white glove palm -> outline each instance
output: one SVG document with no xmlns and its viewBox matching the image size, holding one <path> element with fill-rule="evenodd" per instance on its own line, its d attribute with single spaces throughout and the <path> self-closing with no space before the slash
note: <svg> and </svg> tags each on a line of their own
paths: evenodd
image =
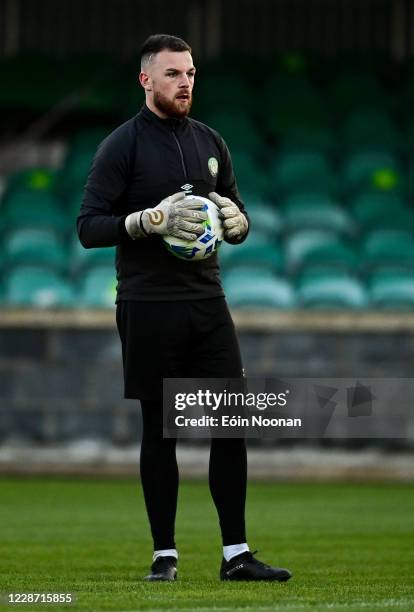
<svg viewBox="0 0 414 612">
<path fill-rule="evenodd" d="M 156 207 L 130 214 L 125 220 L 125 226 L 130 236 L 134 239 L 143 237 L 150 234 L 169 235 L 189 241 L 195 240 L 204 230 L 202 224 L 207 218 L 207 213 L 202 210 L 203 203 L 194 199 L 185 200 L 185 192 L 179 192 L 164 199 Z"/>
<path fill-rule="evenodd" d="M 215 192 L 211 192 L 209 195 L 209 199 L 215 203 L 219 208 L 223 218 L 224 238 L 229 240 L 241 238 L 248 230 L 248 223 L 246 217 L 240 210 L 237 205 L 228 198 L 221 196 Z"/>
</svg>

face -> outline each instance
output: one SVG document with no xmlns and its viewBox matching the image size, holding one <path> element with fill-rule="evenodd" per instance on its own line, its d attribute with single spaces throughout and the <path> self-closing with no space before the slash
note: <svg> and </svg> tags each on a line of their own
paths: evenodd
<svg viewBox="0 0 414 612">
<path fill-rule="evenodd" d="M 176 52 L 165 50 L 156 54 L 151 61 L 139 75 L 139 79 L 146 92 L 146 101 L 149 108 L 159 116 L 165 118 L 170 117 L 181 118 L 187 116 L 191 109 L 195 70 L 191 55 L 188 51 Z"/>
</svg>

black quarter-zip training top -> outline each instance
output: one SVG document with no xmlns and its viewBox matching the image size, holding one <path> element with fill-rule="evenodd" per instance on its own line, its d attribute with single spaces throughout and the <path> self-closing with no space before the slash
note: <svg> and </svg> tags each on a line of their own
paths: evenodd
<svg viewBox="0 0 414 612">
<path fill-rule="evenodd" d="M 154 235 L 133 241 L 125 230 L 125 218 L 130 213 L 155 206 L 166 197 L 182 190 L 206 197 L 212 190 L 233 200 L 246 215 L 245 209 L 238 192 L 229 152 L 224 141 L 217 132 L 192 118 L 176 119 L 161 119 L 144 105 L 138 114 L 117 128 L 100 144 L 94 157 L 85 188 L 83 200 L 77 222 L 78 236 L 85 248 L 116 246 L 117 302 L 123 300 L 156 301 L 212 298 L 224 295 L 220 280 L 217 253 L 202 261 L 186 261 L 177 258 L 167 251 L 160 236 Z"/>
</svg>

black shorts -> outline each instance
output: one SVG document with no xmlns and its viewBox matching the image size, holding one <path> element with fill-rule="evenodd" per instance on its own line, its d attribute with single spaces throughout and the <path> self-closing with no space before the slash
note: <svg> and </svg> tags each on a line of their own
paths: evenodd
<svg viewBox="0 0 414 612">
<path fill-rule="evenodd" d="M 122 347 L 124 378 L 124 397 L 130 399 L 161 399 L 163 378 L 217 378 L 226 377 L 241 378 L 243 373 L 240 351 L 233 323 L 224 296 L 210 299 L 183 301 L 155 301 L 151 302 L 121 301 L 117 304 L 116 319 Z"/>
</svg>

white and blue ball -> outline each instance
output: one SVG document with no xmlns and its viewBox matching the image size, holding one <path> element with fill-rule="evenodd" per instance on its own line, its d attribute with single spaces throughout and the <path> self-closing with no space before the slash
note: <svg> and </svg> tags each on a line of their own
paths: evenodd
<svg viewBox="0 0 414 612">
<path fill-rule="evenodd" d="M 190 195 L 185 198 L 203 202 L 203 211 L 207 212 L 207 219 L 203 223 L 204 232 L 193 241 L 188 241 L 168 235 L 163 236 L 163 240 L 168 250 L 178 258 L 190 261 L 197 261 L 205 259 L 209 257 L 218 250 L 223 240 L 223 234 L 222 223 L 219 214 L 219 210 L 215 203 L 204 197 L 194 195 Z"/>
</svg>

